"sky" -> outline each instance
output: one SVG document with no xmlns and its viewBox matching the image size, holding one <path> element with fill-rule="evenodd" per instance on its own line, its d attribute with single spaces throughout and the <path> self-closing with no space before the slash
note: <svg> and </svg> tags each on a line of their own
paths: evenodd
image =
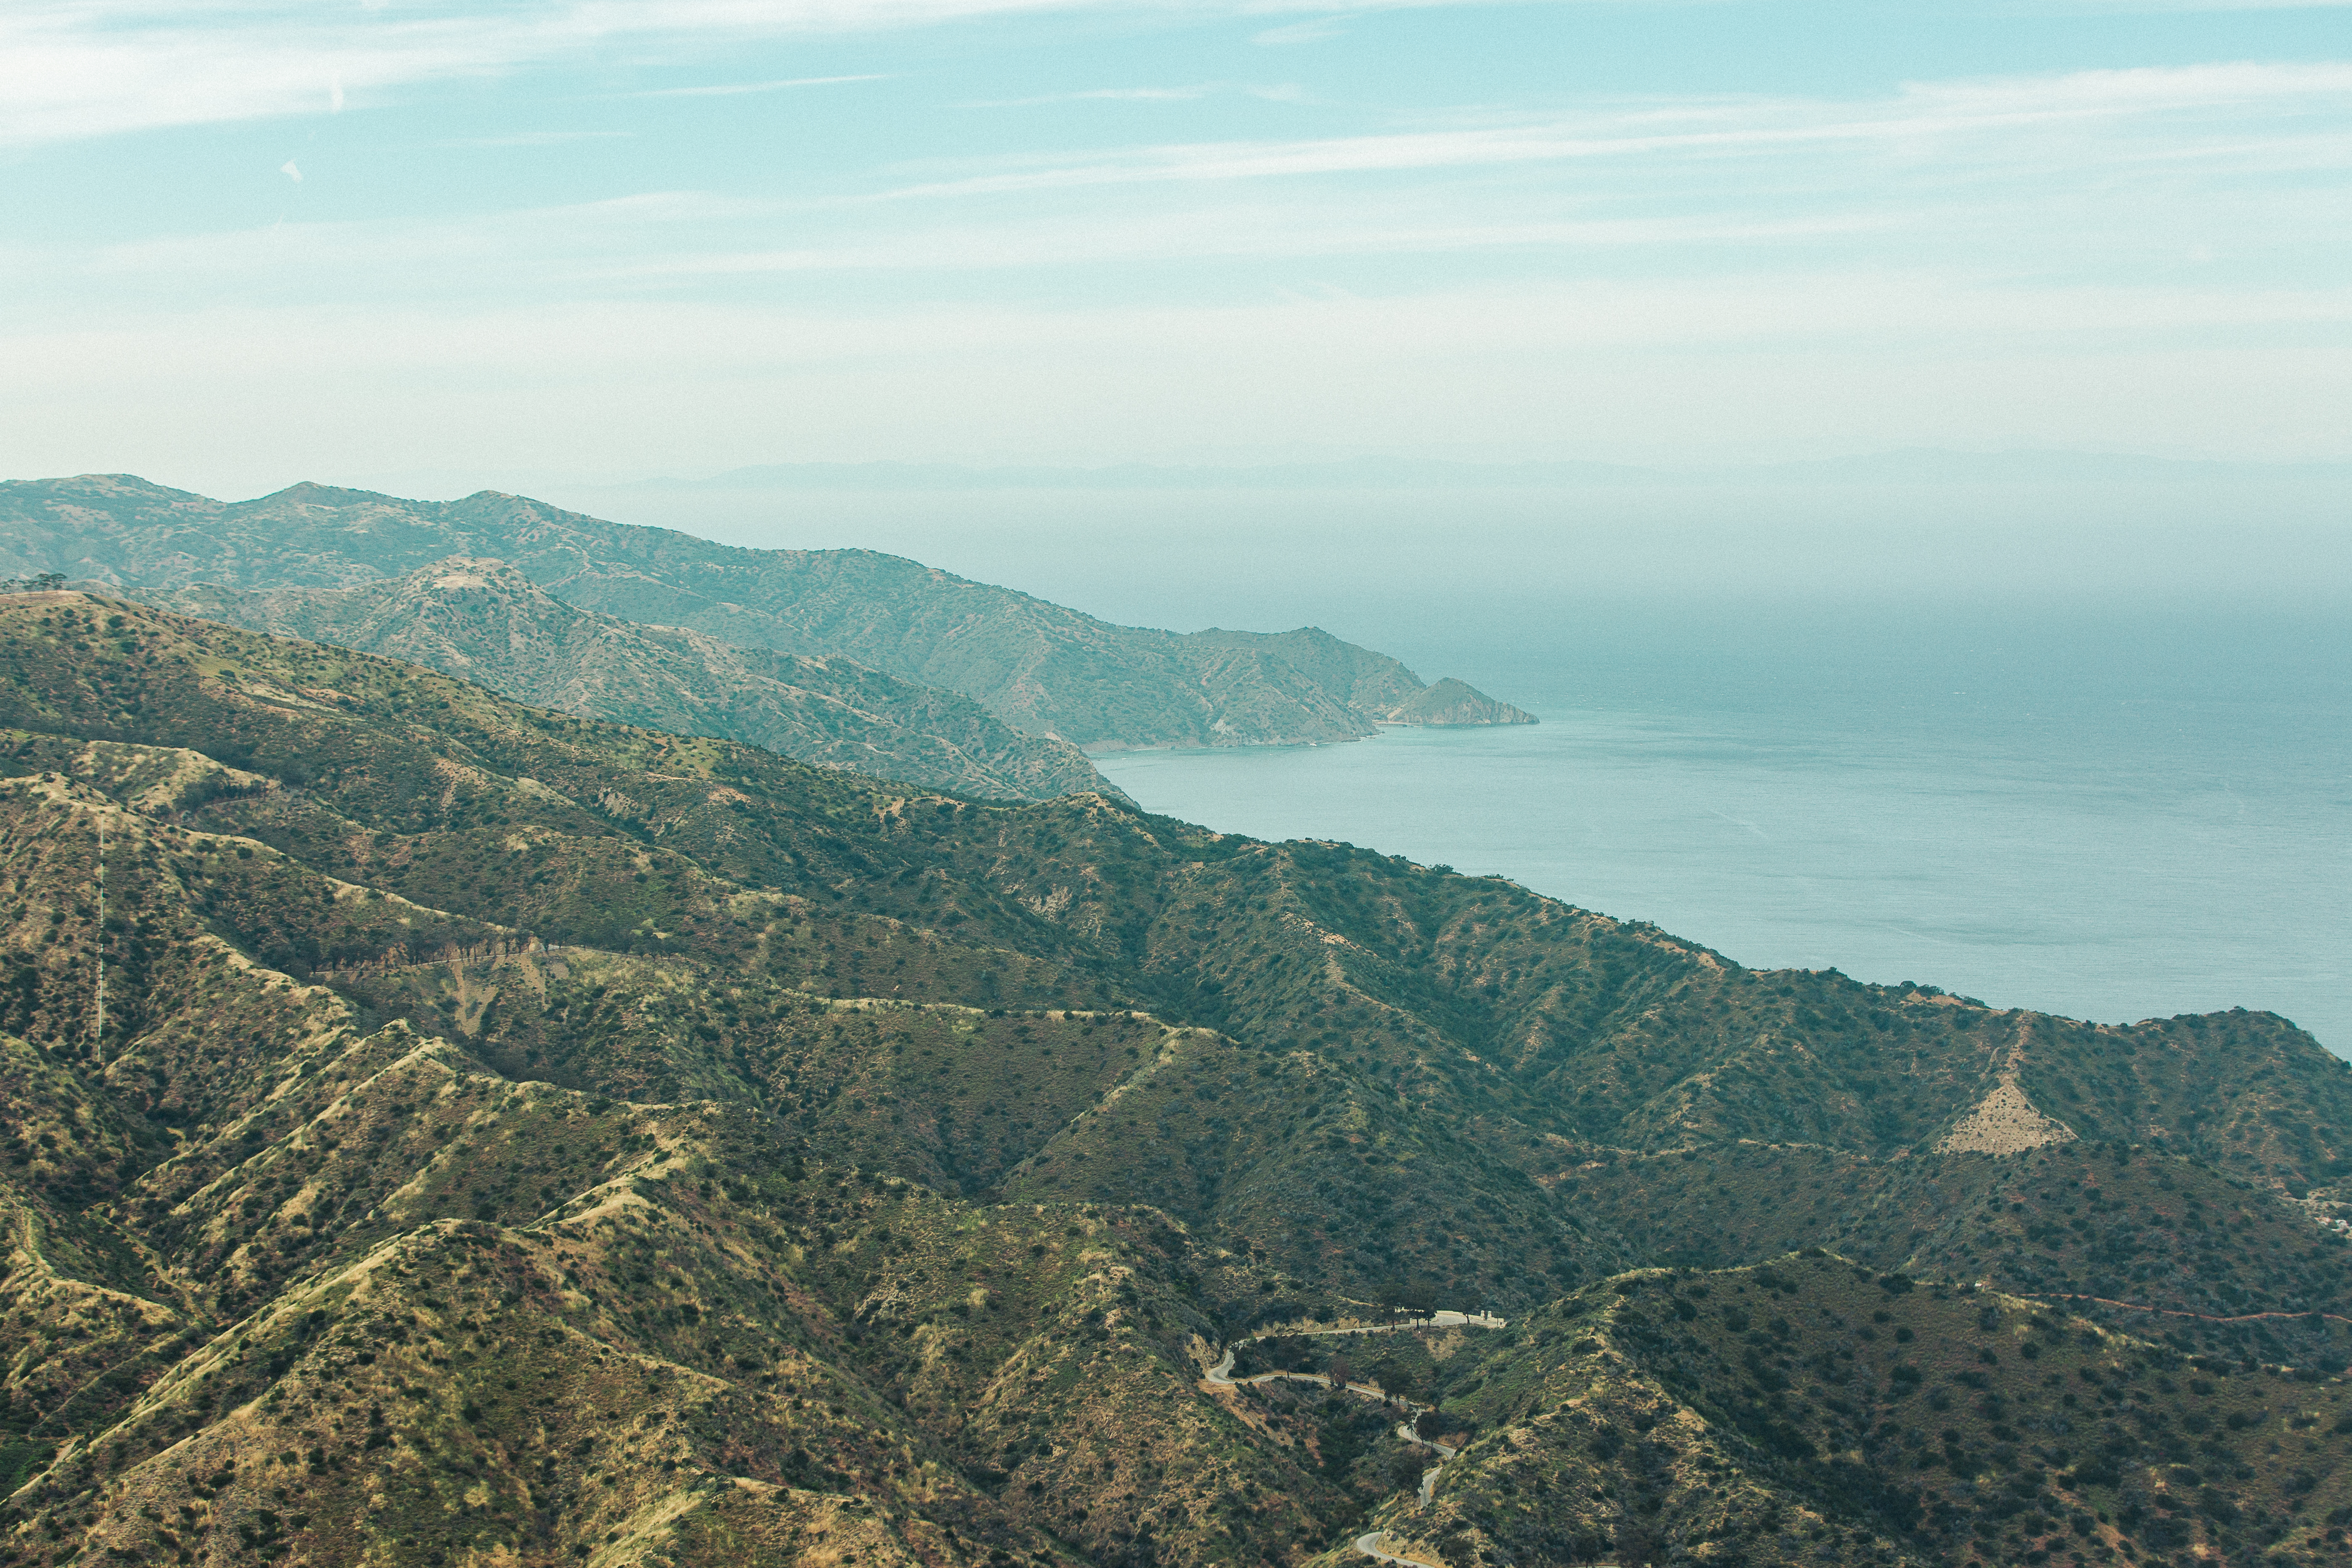
<svg viewBox="0 0 2352 1568">
<path fill-rule="evenodd" d="M 294 480 L 411 480 L 415 492 L 599 484 L 803 462 L 1264 464 L 1389 455 L 1472 463 L 1775 464 L 1899 448 L 2057 449 L 2263 463 L 2352 460 L 2352 6 L 1982 0 L 1459 5 L 985 0 L 10 0 L 0 15 L 0 473 L 132 472 L 214 494 L 252 495 Z"/>
</svg>

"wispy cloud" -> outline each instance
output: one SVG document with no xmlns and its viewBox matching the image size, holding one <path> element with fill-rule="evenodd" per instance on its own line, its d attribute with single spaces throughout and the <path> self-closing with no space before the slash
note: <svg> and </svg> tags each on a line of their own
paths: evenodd
<svg viewBox="0 0 2352 1568">
<path fill-rule="evenodd" d="M 625 130 L 602 130 L 598 131 L 551 131 L 530 132 L 484 137 L 446 139 L 435 144 L 446 148 L 554 147 L 595 141 L 630 138 L 636 133 Z"/>
<path fill-rule="evenodd" d="M 0 143 L 37 142 L 173 126 L 329 111 L 345 98 L 377 99 L 430 81 L 495 77 L 620 46 L 663 44 L 706 55 L 743 41 L 919 26 L 961 19 L 1075 10 L 1115 0 L 524 0 L 491 10 L 446 1 L 405 7 L 320 6 L 298 0 L 13 0 L 0 10 Z"/>
<path fill-rule="evenodd" d="M 515 206 L 480 211 L 482 181 L 443 206 L 199 234 L 21 226 L 0 237 L 0 356 L 18 374 L 0 392 L 0 429 L 167 432 L 194 449 L 287 425 L 327 440 L 535 453 L 552 465 L 629 452 L 756 449 L 784 426 L 823 440 L 1033 451 L 1045 439 L 1134 453 L 1138 429 L 1211 442 L 1242 430 L 1412 448 L 1446 439 L 1535 448 L 1560 438 L 1817 440 L 1846 446 L 2007 439 L 2337 450 L 2352 373 L 2352 304 L 2337 258 L 2352 247 L 2352 63 L 2242 63 L 1917 82 L 1844 94 L 1557 98 L 1513 110 L 1322 103 L 1297 117 L 1236 103 L 1260 60 L 1239 36 L 1295 14 L 1234 8 L 1221 63 L 1179 68 L 1141 50 L 1034 100 L 1106 106 L 1024 122 L 911 115 L 900 94 L 835 97 L 777 157 L 663 159 L 674 180 L 734 183 L 561 205 L 536 193 L 537 159 L 490 159 Z M 412 0 L 372 13 L 232 0 L 85 1 L 106 26 L 65 22 L 62 0 L 0 3 L 0 140 L 241 116 L 372 106 L 436 73 L 486 78 L 616 40 L 731 38 L 1039 9 L 1045 0 L 937 0 L 891 6 L 515 0 L 488 19 L 453 0 Z M 630 54 L 658 67 L 661 97 L 713 98 L 848 82 L 667 41 Z M 8 45 L 38 34 L 27 14 L 90 59 L 122 42 L 103 73 L 58 86 Z M 649 147 L 674 115 L 614 111 L 603 70 L 562 96 L 573 121 L 636 127 Z M 1154 102 L 1203 104 L 1175 135 L 1129 145 Z M 465 146 L 553 146 L 609 132 L 514 130 Z M 581 158 L 609 192 L 655 160 Z M 192 42 L 176 64 L 161 52 L 177 26 Z"/>
<path fill-rule="evenodd" d="M 499 77 L 623 47 L 673 62 L 725 59 L 725 51 L 756 40 L 829 37 L 995 17 L 1130 9 L 1152 14 L 1280 20 L 1252 39 L 1268 47 L 1336 37 L 1359 13 L 1461 3 L 1465 0 L 1376 0 L 1347 6 L 1318 0 L 520 0 L 492 8 L 436 0 L 414 4 L 322 6 L 301 0 L 12 0 L 0 9 L 0 144 L 38 142 L 163 127 L 339 110 L 348 100 L 370 103 L 432 81 Z M 624 97 L 722 97 L 884 79 L 891 73 L 849 73 L 668 87 Z M 1184 87 L 1107 88 L 998 102 L 1042 102 L 1087 97 L 1143 100 L 1194 90 Z M 2166 0 L 2082 0 L 2081 9 L 2230 9 L 2230 1 Z M 2169 78 L 2179 74 L 2114 72 L 2105 90 L 2129 96 L 2134 74 Z M 2352 4 L 2352 0 L 2278 0 L 2281 5 Z"/>
<path fill-rule="evenodd" d="M 1732 216 L 1538 220 L 1394 214 L 1337 204 L 1326 206 L 1229 207 L 1113 218 L 1086 217 L 1041 222 L 929 228 L 858 240 L 776 249 L 707 249 L 635 257 L 594 275 L 612 279 L 709 279 L 793 274 L 1068 269 L 1114 263 L 1235 261 L 1538 251 L 1553 258 L 1645 248 L 1770 246 L 1820 241 L 1885 226 L 1884 219 L 1858 216 L 1753 220 Z"/>
<path fill-rule="evenodd" d="M 620 96 L 635 99 L 657 99 L 745 96 L 813 87 L 897 79 L 896 73 L 862 73 L 796 78 L 754 82 L 687 86 L 638 91 Z"/>
<path fill-rule="evenodd" d="M 1347 29 L 1339 18 L 1325 16 L 1269 28 L 1252 35 L 1251 42 L 1263 47 L 1286 47 L 1320 42 L 1343 36 Z"/>
<path fill-rule="evenodd" d="M 2352 100 L 2352 62 L 2240 64 L 2114 71 L 1915 85 L 1885 100 L 1854 102 L 1756 99 L 1624 105 L 1612 111 L 1447 129 L 1305 140 L 1183 142 L 1122 150 L 1079 161 L 1022 160 L 1023 165 L 907 185 L 892 194 L 903 197 L 932 197 L 1104 185 L 1290 178 L 1641 157 L 1663 154 L 1738 156 L 1804 145 L 1900 148 L 1916 154 L 1962 140 L 2074 128 L 2091 131 L 2249 106 L 2337 110 Z M 2352 133 L 2338 121 L 2317 131 L 2318 140 L 2352 153 Z M 2314 137 L 2294 139 L 2307 150 Z"/>
<path fill-rule="evenodd" d="M 1342 138 L 1173 143 L 1069 155 L 1054 163 L 951 164 L 918 182 L 888 168 L 831 180 L 807 197 L 673 191 L 431 221 L 404 218 L 149 239 L 95 252 L 16 253 L 17 276 L 177 279 L 276 274 L 297 294 L 307 276 L 341 287 L 365 275 L 394 297 L 448 286 L 482 265 L 479 286 L 591 291 L 753 287 L 767 278 L 1036 273 L 1128 265 L 1183 268 L 1451 255 L 1461 267 L 1596 272 L 1654 264 L 1808 267 L 1834 255 L 1902 268 L 1956 254 L 2045 279 L 2090 266 L 2231 265 L 2252 254 L 2314 255 L 2352 241 L 2337 207 L 2310 200 L 2311 181 L 2352 171 L 2352 132 L 2336 114 L 2352 67 L 2227 67 L 1916 85 L 1871 100 L 1706 99 L 1596 104 L 1570 116 Z M 464 145 L 541 145 L 590 132 L 483 138 Z"/>
<path fill-rule="evenodd" d="M 1087 89 L 1023 97 L 970 100 L 950 107 L 972 109 L 1017 108 L 1095 101 L 1114 102 L 1192 102 L 1205 99 L 1222 90 L 1216 84 L 1197 84 L 1179 87 L 1140 87 Z"/>
</svg>

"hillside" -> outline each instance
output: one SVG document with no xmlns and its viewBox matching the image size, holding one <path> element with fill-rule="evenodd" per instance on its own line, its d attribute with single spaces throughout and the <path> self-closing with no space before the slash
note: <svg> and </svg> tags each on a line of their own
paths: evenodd
<svg viewBox="0 0 2352 1568">
<path fill-rule="evenodd" d="M 1429 1390 L 1466 1447 L 1440 1474 L 1426 1510 L 1392 1499 L 1380 1514 L 1396 1549 L 1447 1564 L 1679 1560 L 1785 1563 L 2125 1561 L 2341 1562 L 2352 1510 L 2352 1476 L 2344 1466 L 2352 1396 L 2343 1382 L 2192 1357 L 1994 1290 L 1885 1274 L 1822 1251 L 1725 1272 L 1644 1271 L 1582 1290 L 1430 1367 Z"/>
<path fill-rule="evenodd" d="M 901 679 L 963 693 L 1022 732 L 1089 747 L 1194 746 L 1353 740 L 1372 734 L 1378 723 L 1533 723 L 1531 716 L 1453 681 L 1440 700 L 1402 663 L 1309 628 L 1278 635 L 1218 631 L 1190 635 L 1114 626 L 1061 606 L 870 551 L 738 550 L 666 530 L 615 524 L 491 491 L 440 504 L 303 484 L 250 502 L 225 503 L 121 475 L 0 483 L 0 574 L 50 573 L 144 591 L 203 584 L 239 589 L 343 588 L 404 575 L 453 556 L 502 559 L 565 604 L 644 624 L 698 631 L 738 647 L 853 661 Z"/>
<path fill-rule="evenodd" d="M 505 563 L 452 558 L 395 578 L 342 589 L 284 589 L 266 593 L 207 586 L 148 591 L 137 596 L 189 615 L 391 657 L 466 679 L 527 703 L 677 732 L 743 741 L 798 760 L 984 798 L 1045 798 L 1082 791 L 1118 795 L 1074 745 L 1016 732 L 968 698 L 897 679 L 841 658 L 821 659 L 732 647 L 699 633 L 633 623 L 564 605 Z"/>
<path fill-rule="evenodd" d="M 420 667 L 75 593 L 0 596 L 0 1191 L 13 1241 L 0 1295 L 0 1457 L 20 1482 L 0 1519 L 13 1560 L 600 1563 L 1304 1563 L 1376 1525 L 1444 1568 L 1603 1561 L 1960 1564 L 2078 1551 L 2328 1562 L 2346 1524 L 2345 1254 L 2302 1202 L 2346 1175 L 2352 1073 L 2284 1020 L 2255 1012 L 2098 1026 L 1817 973 L 1753 971 L 1650 928 L 1343 845 L 1258 843 L 1148 816 L 1102 795 L 988 804 L 799 764 L 761 749 L 530 708 Z M 1357 1397 L 1206 1383 L 1217 1346 L 1300 1319 L 1381 1321 L 1394 1305 L 1498 1308 L 1511 1329 L 1350 1351 L 1429 1403 L 1467 1446 L 1415 1510 L 1420 1459 Z"/>
</svg>

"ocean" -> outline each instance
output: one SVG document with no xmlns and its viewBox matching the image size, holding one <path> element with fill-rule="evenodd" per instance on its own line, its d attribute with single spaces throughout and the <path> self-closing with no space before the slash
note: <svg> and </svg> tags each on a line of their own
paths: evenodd
<svg viewBox="0 0 2352 1568">
<path fill-rule="evenodd" d="M 1400 658 L 1427 679 L 1452 674 L 1540 715 L 1536 728 L 1387 733 L 1339 747 L 1099 755 L 1100 768 L 1149 808 L 1252 836 L 1333 837 L 1488 874 L 1612 915 L 1644 918 L 1750 965 L 1821 967 L 2109 1022 L 2232 1006 L 2275 1010 L 2347 1057 L 2352 1048 L 2352 488 L 2342 476 L 2044 456 L 1925 454 L 1861 461 L 1849 475 L 1570 486 L 985 488 L 937 491 L 689 487 L 574 495 L 572 505 L 751 545 L 878 547 L 1137 626 L 1284 628 L 1308 624 Z"/>
<path fill-rule="evenodd" d="M 1101 770 L 1150 810 L 1262 838 L 1334 838 L 1487 875 L 1614 916 L 1646 919 L 1754 967 L 1836 968 L 1867 982 L 1924 982 L 1991 1003 L 2111 1022 L 2239 1006 L 2284 1014 L 2341 1055 L 2352 1048 L 2352 632 L 2335 612 L 2172 606 L 1922 602 L 1840 608 L 1669 605 L 1541 607 L 1508 599 L 1490 614 L 1387 615 L 1376 643 L 1430 676 L 1454 673 L 1539 715 L 1536 727 L 1387 731 L 1365 742 L 1319 746 L 1098 754 Z"/>
</svg>

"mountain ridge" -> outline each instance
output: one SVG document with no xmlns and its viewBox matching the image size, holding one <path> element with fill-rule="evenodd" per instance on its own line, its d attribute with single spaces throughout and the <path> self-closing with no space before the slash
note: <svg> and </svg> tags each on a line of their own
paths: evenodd
<svg viewBox="0 0 2352 1568">
<path fill-rule="evenodd" d="M 427 564 L 398 577 L 340 589 L 236 590 L 199 585 L 140 594 L 145 601 L 196 616 L 394 657 L 469 679 L 532 704 L 679 732 L 741 740 L 800 760 L 967 795 L 1041 799 L 1082 791 L 1119 794 L 1067 742 L 1021 735 L 966 698 L 899 681 L 842 658 L 817 659 L 732 647 L 698 632 L 635 624 L 565 605 L 504 562 L 459 556 Z"/>
<path fill-rule="evenodd" d="M 498 491 L 446 502 L 415 502 L 305 482 L 249 502 L 224 503 L 125 476 L 85 476 L 75 479 L 0 482 L 0 567 L 23 577 L 45 572 L 149 591 L 208 582 L 231 588 L 347 588 L 455 555 L 504 559 L 565 604 L 636 622 L 696 630 L 739 647 L 803 655 L 840 655 L 898 679 L 964 693 L 1023 731 L 1082 746 L 1266 744 L 1366 739 L 1384 721 L 1425 722 L 1412 708 L 1428 689 L 1402 663 L 1318 632 L 1186 634 L 1116 626 L 1045 601 L 871 551 L 761 551 L 721 545 L 672 531 L 612 523 Z M 1446 710 L 1475 722 L 1534 722 L 1533 715 L 1476 693 Z"/>
</svg>

